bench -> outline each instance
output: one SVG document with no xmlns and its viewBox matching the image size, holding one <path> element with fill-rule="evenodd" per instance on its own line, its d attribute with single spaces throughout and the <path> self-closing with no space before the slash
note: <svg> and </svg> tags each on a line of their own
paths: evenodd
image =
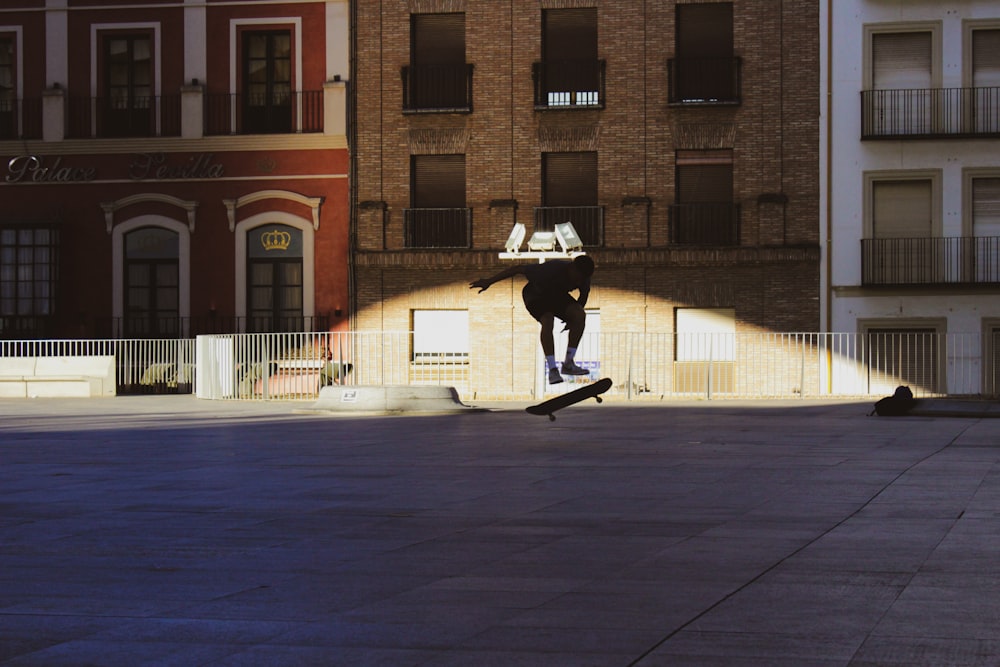
<svg viewBox="0 0 1000 667">
<path fill-rule="evenodd" d="M 115 356 L 52 356 L 48 357 L 0 357 L 0 397 L 7 398 L 64 397 L 89 397 L 116 396 Z"/>
</svg>

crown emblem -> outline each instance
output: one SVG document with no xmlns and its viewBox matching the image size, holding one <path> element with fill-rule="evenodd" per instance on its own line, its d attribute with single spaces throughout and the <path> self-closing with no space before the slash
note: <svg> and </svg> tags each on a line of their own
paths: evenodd
<svg viewBox="0 0 1000 667">
<path fill-rule="evenodd" d="M 291 242 L 291 236 L 288 232 L 277 230 L 272 230 L 261 234 L 261 243 L 264 249 L 268 251 L 277 250 L 286 250 L 289 246 Z"/>
</svg>

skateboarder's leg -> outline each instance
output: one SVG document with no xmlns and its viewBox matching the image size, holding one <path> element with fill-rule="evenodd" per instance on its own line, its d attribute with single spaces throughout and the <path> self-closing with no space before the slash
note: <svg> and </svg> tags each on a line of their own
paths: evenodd
<svg viewBox="0 0 1000 667">
<path fill-rule="evenodd" d="M 556 364 L 554 354 L 554 337 L 553 333 L 554 321 L 554 315 L 551 313 L 545 313 L 539 316 L 538 320 L 541 326 L 540 333 L 540 341 L 546 361 L 546 365 L 548 372 L 548 380 L 550 384 L 554 384 L 564 382 Z"/>
<path fill-rule="evenodd" d="M 584 333 L 586 322 L 586 314 L 584 308 L 574 301 L 572 304 L 568 305 L 564 313 L 567 326 L 569 330 L 566 355 L 561 372 L 572 375 L 586 375 L 590 372 L 575 364 L 575 354 Z"/>
</svg>

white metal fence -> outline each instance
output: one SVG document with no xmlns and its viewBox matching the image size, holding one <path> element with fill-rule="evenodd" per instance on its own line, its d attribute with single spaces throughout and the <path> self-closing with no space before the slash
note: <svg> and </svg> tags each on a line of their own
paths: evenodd
<svg viewBox="0 0 1000 667">
<path fill-rule="evenodd" d="M 589 377 L 571 378 L 559 385 L 546 384 L 537 335 L 505 336 L 463 355 L 413 355 L 412 332 L 313 333 L 211 335 L 197 338 L 197 396 L 212 399 L 259 400 L 314 398 L 325 384 L 370 385 L 452 385 L 465 400 L 534 399 L 542 395 L 567 391 L 577 384 L 604 376 L 614 380 L 610 395 L 629 399 L 700 398 L 878 397 L 891 394 L 897 385 L 908 385 L 917 396 L 995 396 L 1000 385 L 1000 367 L 994 342 L 979 334 L 897 333 L 876 334 L 820 333 L 698 334 L 603 333 L 585 334 L 576 361 L 592 371 Z"/>
<path fill-rule="evenodd" d="M 116 382 L 119 393 L 141 393 L 190 392 L 195 384 L 195 339 L 49 339 L 45 340 L 0 340 L 0 357 L 105 356 L 114 356 L 116 360 Z"/>
</svg>

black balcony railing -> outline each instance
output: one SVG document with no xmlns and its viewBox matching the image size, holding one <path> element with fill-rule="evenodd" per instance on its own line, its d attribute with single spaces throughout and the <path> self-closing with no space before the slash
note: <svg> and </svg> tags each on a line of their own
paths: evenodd
<svg viewBox="0 0 1000 667">
<path fill-rule="evenodd" d="M 19 139 L 42 139 L 42 103 L 41 98 L 22 99 L 12 98 L 0 98 L 0 140 Z"/>
<path fill-rule="evenodd" d="M 938 238 L 893 238 L 861 240 L 862 264 L 862 286 L 943 285 L 952 284 L 977 285 L 1000 285 L 1000 237 L 942 237 Z"/>
<path fill-rule="evenodd" d="M 861 92 L 862 139 L 911 139 L 953 137 L 1000 137 L 1000 87 L 868 90 Z"/>
<path fill-rule="evenodd" d="M 472 86 L 474 65 L 470 64 L 460 63 L 451 65 L 436 65 L 404 66 L 402 70 L 403 112 L 472 112 Z"/>
<path fill-rule="evenodd" d="M 553 231 L 558 223 L 571 222 L 579 237 L 585 247 L 604 247 L 604 209 L 600 206 L 546 206 L 534 208 L 534 231 Z"/>
<path fill-rule="evenodd" d="M 406 248 L 470 248 L 472 236 L 472 217 L 470 208 L 404 208 L 404 243 Z"/>
<path fill-rule="evenodd" d="M 550 109 L 605 108 L 605 60 L 553 60 L 533 63 L 534 97 L 534 105 L 536 109 Z"/>
<path fill-rule="evenodd" d="M 181 136 L 181 98 L 179 94 L 169 95 L 139 97 L 126 100 L 103 97 L 69 97 L 67 101 L 66 138 L 93 138 Z"/>
<path fill-rule="evenodd" d="M 733 246 L 739 244 L 740 232 L 740 206 L 736 203 L 713 203 L 674 204 L 668 207 L 669 239 L 671 244 L 681 244 L 715 246 Z"/>
<path fill-rule="evenodd" d="M 737 57 L 725 57 L 723 58 L 674 58 L 668 60 L 668 103 L 682 105 L 736 105 L 741 103 L 741 59 Z"/>
<path fill-rule="evenodd" d="M 324 127 L 323 117 L 324 113 L 323 90 L 315 91 L 296 91 L 280 96 L 272 96 L 266 99 L 260 96 L 240 93 L 209 93 L 205 95 L 205 110 L 204 119 L 206 135 L 307 133 L 323 132 Z"/>
</svg>

